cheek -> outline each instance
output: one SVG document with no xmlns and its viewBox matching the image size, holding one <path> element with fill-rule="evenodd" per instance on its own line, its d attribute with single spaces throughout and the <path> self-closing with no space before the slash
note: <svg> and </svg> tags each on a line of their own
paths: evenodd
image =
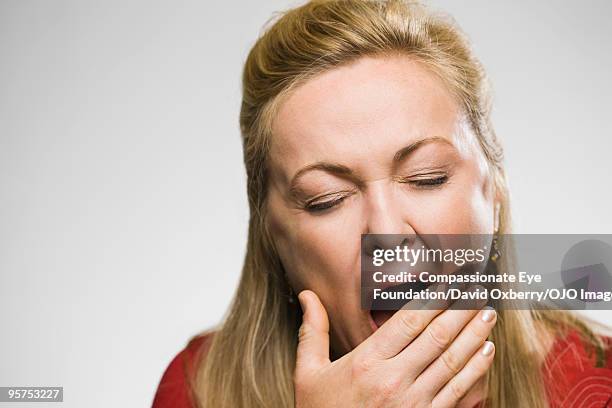
<svg viewBox="0 0 612 408">
<path fill-rule="evenodd" d="M 493 230 L 493 203 L 486 185 L 486 181 L 470 173 L 467 173 L 457 177 L 444 188 L 437 192 L 429 192 L 415 198 L 411 205 L 414 209 L 413 216 L 413 227 L 417 233 L 426 234 L 432 233 L 441 234 L 490 234 Z"/>
<path fill-rule="evenodd" d="M 292 272 L 297 278 L 296 282 L 302 286 L 323 293 L 328 292 L 333 293 L 341 288 L 345 290 L 354 276 L 358 276 L 359 242 L 352 233 L 336 230 L 333 234 L 326 232 L 326 228 L 319 228 L 303 225 L 299 234 L 295 235 L 294 250 L 292 257 Z"/>
</svg>

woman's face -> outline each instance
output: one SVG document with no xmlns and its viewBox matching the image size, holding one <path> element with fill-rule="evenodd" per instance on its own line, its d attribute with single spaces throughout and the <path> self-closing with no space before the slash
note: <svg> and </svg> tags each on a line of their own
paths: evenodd
<svg viewBox="0 0 612 408">
<path fill-rule="evenodd" d="M 322 73 L 293 90 L 281 104 L 274 121 L 270 154 L 270 186 L 267 203 L 269 226 L 290 283 L 296 292 L 309 288 L 317 293 L 327 311 L 330 320 L 332 348 L 339 355 L 350 351 L 369 336 L 378 327 L 368 310 L 362 310 L 360 300 L 360 252 L 361 234 L 402 234 L 409 236 L 424 234 L 492 234 L 494 227 L 494 192 L 486 161 L 473 133 L 463 121 L 459 106 L 440 80 L 423 65 L 406 56 L 364 57 L 354 63 Z"/>
</svg>

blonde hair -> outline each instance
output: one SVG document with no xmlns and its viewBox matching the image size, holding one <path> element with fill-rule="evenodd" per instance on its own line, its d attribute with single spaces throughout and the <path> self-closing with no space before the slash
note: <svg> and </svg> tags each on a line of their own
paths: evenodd
<svg viewBox="0 0 612 408">
<path fill-rule="evenodd" d="M 243 95 L 240 119 L 250 212 L 247 249 L 241 279 L 228 314 L 219 330 L 215 332 L 210 349 L 200 364 L 193 391 L 201 407 L 288 407 L 294 405 L 292 379 L 301 314 L 300 307 L 287 301 L 289 288 L 266 223 L 266 206 L 268 149 L 275 111 L 285 95 L 312 76 L 362 57 L 401 54 L 418 60 L 443 80 L 462 107 L 488 163 L 500 203 L 499 236 L 510 233 L 509 197 L 502 161 L 502 149 L 490 121 L 490 93 L 485 72 L 473 54 L 464 35 L 448 17 L 433 14 L 417 3 L 398 0 L 330 0 L 314 1 L 288 11 L 275 20 L 253 46 L 243 69 Z M 495 408 L 524 406 L 536 408 L 547 406 L 540 369 L 545 351 L 542 336 L 537 335 L 541 323 L 555 333 L 568 326 L 577 327 L 589 340 L 597 337 L 579 320 L 567 312 L 539 312 L 524 310 L 499 310 L 498 322 L 491 336 L 496 345 L 496 357 L 487 377 L 487 406 Z M 507 253 L 498 260 L 497 268 L 504 270 L 511 267 L 512 257 Z"/>
</svg>

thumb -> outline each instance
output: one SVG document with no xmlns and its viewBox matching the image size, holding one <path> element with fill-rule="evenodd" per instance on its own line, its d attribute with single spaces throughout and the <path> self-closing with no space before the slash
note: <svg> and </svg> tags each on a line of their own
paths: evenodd
<svg viewBox="0 0 612 408">
<path fill-rule="evenodd" d="M 329 324 L 327 312 L 316 294 L 309 290 L 303 290 L 298 296 L 303 312 L 303 321 L 299 331 L 299 335 L 296 360 L 296 368 L 302 368 L 315 369 L 320 367 L 325 364 L 330 362 L 329 353 Z"/>
</svg>

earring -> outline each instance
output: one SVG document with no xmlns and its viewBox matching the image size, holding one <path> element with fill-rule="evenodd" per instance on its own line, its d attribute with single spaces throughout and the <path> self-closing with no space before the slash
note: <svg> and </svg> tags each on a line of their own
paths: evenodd
<svg viewBox="0 0 612 408">
<path fill-rule="evenodd" d="M 293 304 L 297 303 L 296 302 L 296 297 L 294 292 L 291 286 L 289 286 L 288 303 Z"/>
<path fill-rule="evenodd" d="M 493 237 L 492 244 L 490 259 L 494 262 L 495 262 L 499 259 L 502 254 L 501 250 L 499 248 L 498 238 L 497 235 Z"/>
</svg>

